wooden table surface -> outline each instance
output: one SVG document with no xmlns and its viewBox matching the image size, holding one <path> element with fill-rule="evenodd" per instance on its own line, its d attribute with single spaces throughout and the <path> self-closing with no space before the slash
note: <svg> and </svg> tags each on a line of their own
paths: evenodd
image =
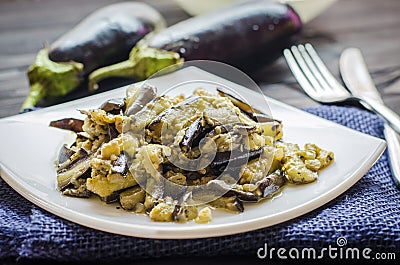
<svg viewBox="0 0 400 265">
<path fill-rule="evenodd" d="M 400 114 L 400 83 L 395 84 L 400 75 L 400 0 L 338 0 L 325 12 L 304 26 L 302 37 L 304 41 L 308 41 L 312 43 L 335 75 L 339 78 L 338 67 L 338 60 L 340 53 L 344 48 L 352 46 L 360 48 L 373 75 L 373 79 L 384 96 L 384 100 L 391 108 Z M 45 42 L 50 43 L 72 27 L 93 10 L 110 3 L 119 1 L 113 0 L 0 0 L 0 118 L 17 114 L 22 103 L 29 90 L 29 86 L 26 74 L 27 68 L 34 60 L 36 54 L 43 46 Z M 289 104 L 299 107 L 311 106 L 317 104 L 305 96 L 294 80 L 283 58 L 279 58 L 275 63 L 261 67 L 248 73 L 262 89 L 265 94 Z M 172 0 L 148 0 L 145 1 L 160 11 L 169 25 L 190 17 Z M 63 100 L 68 100 L 77 96 L 73 95 Z"/>
<path fill-rule="evenodd" d="M 338 67 L 338 58 L 343 49 L 351 46 L 360 48 L 362 51 L 373 78 L 382 94 L 386 103 L 399 114 L 400 111 L 400 0 L 338 0 L 325 12 L 304 26 L 301 40 L 311 42 L 315 47 L 334 74 L 339 78 Z M 0 118 L 18 114 L 18 110 L 29 90 L 26 74 L 27 67 L 32 63 L 38 50 L 42 48 L 44 43 L 50 43 L 95 9 L 110 3 L 119 1 L 111 0 L 0 0 Z M 266 65 L 248 73 L 262 89 L 265 94 L 272 97 L 297 107 L 313 106 L 317 104 L 305 95 L 294 80 L 283 58 L 270 65 Z M 169 25 L 190 17 L 173 0 L 149 0 L 145 1 L 160 11 Z"/>
</svg>

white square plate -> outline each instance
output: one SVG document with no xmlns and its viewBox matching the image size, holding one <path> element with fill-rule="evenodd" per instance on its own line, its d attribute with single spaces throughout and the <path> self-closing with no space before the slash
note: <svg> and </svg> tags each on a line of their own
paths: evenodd
<svg viewBox="0 0 400 265">
<path fill-rule="evenodd" d="M 206 224 L 198 224 L 191 222 L 184 224 L 152 222 L 148 216 L 135 214 L 117 208 L 115 204 L 105 204 L 95 197 L 88 199 L 74 198 L 61 195 L 56 188 L 56 172 L 55 163 L 59 148 L 65 143 L 72 143 L 74 137 L 72 133 L 48 126 L 50 121 L 69 117 L 84 118 L 77 110 L 95 108 L 108 99 L 126 96 L 124 87 L 100 94 L 36 111 L 6 118 L 0 120 L 0 173 L 2 178 L 21 195 L 40 207 L 58 216 L 85 226 L 112 233 L 140 237 L 166 239 L 200 238 L 219 236 L 249 231 L 273 225 L 294 218 L 311 211 L 330 201 L 345 191 L 358 181 L 370 168 L 384 151 L 386 144 L 384 140 L 369 136 L 315 116 L 272 99 L 266 98 L 274 117 L 283 121 L 283 139 L 288 142 L 302 144 L 311 142 L 335 153 L 335 160 L 333 164 L 321 172 L 318 180 L 312 183 L 303 185 L 287 185 L 276 198 L 256 204 L 245 204 L 245 211 L 240 214 L 233 214 L 215 210 L 212 221 Z M 239 86 L 226 80 L 194 67 L 190 67 L 173 73 L 158 80 L 161 86 L 180 76 L 196 79 L 213 80 L 227 86 Z M 257 100 L 263 100 L 263 96 L 241 86 L 243 96 L 254 98 L 257 109 Z"/>
</svg>

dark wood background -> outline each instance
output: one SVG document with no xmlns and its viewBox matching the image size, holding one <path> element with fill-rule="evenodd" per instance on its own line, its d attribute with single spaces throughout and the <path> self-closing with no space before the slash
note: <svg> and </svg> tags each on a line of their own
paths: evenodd
<svg viewBox="0 0 400 265">
<path fill-rule="evenodd" d="M 315 47 L 334 74 L 339 78 L 338 67 L 338 59 L 341 51 L 346 47 L 353 46 L 360 48 L 364 55 L 368 66 L 378 87 L 383 94 L 385 102 L 400 114 L 400 83 L 396 83 L 400 75 L 400 0 L 338 0 L 325 12 L 304 26 L 302 37 L 303 41 L 310 41 Z M 26 73 L 27 68 L 34 60 L 36 54 L 43 46 L 45 42 L 50 43 L 67 31 L 96 8 L 118 1 L 112 0 L 0 0 L 0 118 L 17 114 L 20 107 L 29 89 Z M 281 58 L 272 64 L 263 66 L 248 73 L 260 86 L 265 94 L 289 104 L 299 107 L 311 106 L 317 104 L 305 96 L 294 80 L 283 58 Z M 190 17 L 172 0 L 147 0 L 146 2 L 156 8 L 165 18 L 169 25 Z M 78 97 L 83 93 L 77 93 L 62 100 L 63 101 Z M 59 102 L 46 102 L 47 106 Z"/>
<path fill-rule="evenodd" d="M 304 26 L 302 41 L 308 41 L 312 43 L 335 75 L 339 78 L 338 65 L 338 58 L 343 49 L 351 46 L 361 48 L 373 78 L 382 94 L 386 103 L 399 114 L 400 110 L 400 0 L 338 0 L 325 12 Z M 32 63 L 37 52 L 46 42 L 50 43 L 77 23 L 96 8 L 119 1 L 91 0 L 0 0 L 0 118 L 17 114 L 20 107 L 29 89 L 26 73 L 27 67 Z M 297 107 L 313 106 L 317 104 L 305 95 L 294 80 L 283 58 L 270 65 L 266 65 L 248 73 L 261 87 L 265 94 L 272 97 Z M 190 17 L 173 0 L 148 0 L 145 1 L 160 11 L 169 25 Z M 218 260 L 220 264 L 242 264 L 246 260 L 239 258 L 224 258 L 198 259 L 190 262 L 196 264 Z M 189 259 L 183 260 L 170 259 L 165 261 L 153 260 L 146 261 L 145 264 L 175 264 L 179 262 L 188 263 Z M 130 264 L 139 262 L 126 262 L 122 264 Z"/>
</svg>

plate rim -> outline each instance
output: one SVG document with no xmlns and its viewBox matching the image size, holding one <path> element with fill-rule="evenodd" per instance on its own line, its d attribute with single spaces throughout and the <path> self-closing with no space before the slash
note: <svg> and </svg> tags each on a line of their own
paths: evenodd
<svg viewBox="0 0 400 265">
<path fill-rule="evenodd" d="M 43 200 L 22 187 L 25 186 L 17 181 L 18 177 L 4 165 L 0 163 L 0 177 L 18 193 L 37 206 L 61 218 L 81 225 L 87 227 L 105 232 L 126 236 L 157 239 L 188 239 L 205 238 L 223 236 L 247 232 L 258 229 L 269 227 L 274 225 L 292 220 L 323 206 L 342 194 L 362 178 L 369 169 L 379 158 L 383 151 L 379 151 L 384 148 L 384 142 L 380 142 L 374 154 L 370 156 L 370 159 L 364 161 L 364 164 L 359 166 L 357 171 L 354 171 L 345 181 L 341 182 L 339 186 L 329 192 L 324 193 L 319 196 L 314 197 L 312 201 L 298 205 L 295 209 L 288 210 L 283 213 L 268 216 L 269 218 L 274 217 L 273 221 L 269 220 L 267 225 L 264 224 L 265 218 L 259 218 L 238 222 L 231 224 L 220 224 L 204 227 L 200 224 L 195 227 L 187 227 L 181 226 L 178 231 L 173 226 L 160 227 L 149 229 L 145 226 L 141 225 L 119 223 L 120 228 L 127 227 L 131 230 L 134 227 L 138 228 L 138 233 L 132 233 L 121 231 L 124 229 L 109 229 L 110 225 L 115 224 L 111 221 L 97 218 L 98 217 L 89 216 L 64 207 L 60 208 L 57 204 Z M 227 232 L 227 228 L 234 228 L 236 232 L 233 233 Z M 76 218 L 70 217 L 68 213 L 72 213 Z M 175 236 L 171 236 L 170 232 L 175 232 Z M 221 226 L 225 229 L 220 231 Z M 295 210 L 296 214 L 292 216 Z M 212 235 L 208 234 L 213 231 Z M 280 219 L 276 220 L 278 216 Z"/>
<path fill-rule="evenodd" d="M 352 133 L 358 133 L 375 140 L 377 145 L 373 153 L 368 156 L 349 176 L 336 187 L 313 198 L 312 200 L 285 211 L 279 213 L 233 223 L 217 224 L 209 226 L 182 226 L 177 229 L 180 224 L 168 226 L 161 226 L 155 227 L 132 223 L 119 223 L 118 229 L 112 228 L 114 223 L 109 220 L 87 215 L 45 200 L 37 196 L 25 187 L 27 183 L 20 178 L 5 165 L 0 160 L 0 177 L 20 195 L 40 208 L 45 210 L 61 218 L 78 224 L 87 227 L 105 232 L 127 236 L 158 239 L 186 239 L 205 238 L 223 236 L 252 231 L 257 229 L 269 227 L 274 225 L 292 220 L 323 206 L 343 193 L 360 180 L 382 155 L 386 146 L 386 141 L 382 139 L 351 129 L 347 127 L 322 118 L 290 105 L 269 97 L 263 93 L 263 95 L 268 101 L 272 102 L 280 107 L 312 116 L 312 118 L 317 118 L 352 131 Z M 105 98 L 110 95 L 124 93 L 127 86 L 123 86 L 112 90 L 87 97 L 56 105 L 37 111 L 8 117 L 0 119 L 0 123 L 11 121 L 23 122 L 32 115 L 37 115 L 77 104 L 82 104 L 95 98 Z M 247 89 L 249 93 L 260 96 L 257 92 Z M 135 233 L 132 233 L 134 227 L 138 228 Z M 208 74 L 211 74 L 203 70 L 197 69 Z M 236 232 L 228 232 L 233 229 Z"/>
</svg>

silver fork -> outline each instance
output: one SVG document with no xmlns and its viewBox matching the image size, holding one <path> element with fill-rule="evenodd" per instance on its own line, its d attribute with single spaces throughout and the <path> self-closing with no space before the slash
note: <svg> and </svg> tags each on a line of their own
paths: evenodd
<svg viewBox="0 0 400 265">
<path fill-rule="evenodd" d="M 332 103 L 336 103 L 348 101 L 358 101 L 368 105 L 372 110 L 386 120 L 389 125 L 398 133 L 400 133 L 400 119 L 399 115 L 384 105 L 368 98 L 361 99 L 351 94 L 346 88 L 341 85 L 331 73 L 322 61 L 317 53 L 311 44 L 307 43 L 304 45 L 293 46 L 289 49 L 285 49 L 283 52 L 285 58 L 288 65 L 299 84 L 309 97 L 318 102 L 323 104 Z"/>
</svg>

